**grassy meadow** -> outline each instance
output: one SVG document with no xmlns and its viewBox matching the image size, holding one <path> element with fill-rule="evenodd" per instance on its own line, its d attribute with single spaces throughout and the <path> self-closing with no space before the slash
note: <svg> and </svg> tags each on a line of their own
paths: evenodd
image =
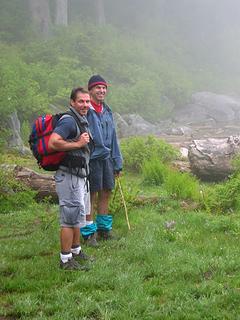
<svg viewBox="0 0 240 320">
<path fill-rule="evenodd" d="M 239 240 L 240 220 L 238 215 L 218 217 L 201 212 L 194 212 L 181 208 L 164 207 L 160 200 L 158 204 L 132 209 L 129 214 L 132 230 L 128 232 L 123 212 L 114 214 L 115 220 L 115 229 L 122 238 L 118 241 L 104 242 L 99 249 L 85 249 L 87 253 L 94 255 L 96 259 L 89 272 L 65 272 L 59 269 L 59 260 L 58 207 L 51 205 L 31 205 L 26 210 L 0 215 L 1 233 L 0 231 L 1 243 L 1 319 L 154 319 L 238 319 L 240 312 L 239 300 L 240 296 L 240 271 Z M 170 221 L 174 221 L 176 226 L 168 229 L 165 224 Z"/>
<path fill-rule="evenodd" d="M 95 262 L 91 264 L 91 270 L 87 272 L 69 272 L 59 269 L 59 239 L 58 206 L 47 201 L 37 204 L 28 190 L 22 190 L 22 200 L 27 199 L 24 206 L 11 202 L 8 211 L 0 214 L 0 238 L 1 242 L 0 275 L 0 320 L 27 319 L 83 319 L 87 320 L 170 319 L 240 319 L 240 257 L 239 253 L 240 223 L 239 212 L 237 208 L 228 212 L 214 213 L 213 204 L 210 211 L 196 197 L 196 180 L 176 172 L 175 184 L 171 191 L 171 183 L 173 171 L 163 170 L 165 164 L 160 166 L 164 172 L 163 179 L 153 179 L 153 183 L 147 183 L 142 172 L 125 172 L 121 180 L 129 211 L 131 230 L 128 230 L 119 191 L 114 192 L 111 208 L 114 216 L 114 231 L 120 236 L 119 240 L 104 242 L 96 249 L 83 247 L 85 252 L 95 257 Z M 8 201 L 3 196 L 3 185 L 9 188 L 9 184 L 2 177 L 1 184 L 1 200 Z M 27 164 L 30 159 L 18 159 L 19 163 Z M 152 174 L 148 163 L 148 176 Z M 129 149 L 132 141 L 128 141 Z M 123 152 L 127 158 L 123 144 Z"/>
</svg>

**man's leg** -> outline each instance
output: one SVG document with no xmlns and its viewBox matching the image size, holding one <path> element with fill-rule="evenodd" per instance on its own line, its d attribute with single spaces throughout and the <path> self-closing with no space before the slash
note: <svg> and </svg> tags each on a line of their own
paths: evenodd
<svg viewBox="0 0 240 320">
<path fill-rule="evenodd" d="M 71 245 L 72 249 L 74 247 L 78 247 L 76 246 L 80 247 L 80 229 L 78 227 L 74 227 L 73 230 L 73 234 L 72 247 Z"/>
<path fill-rule="evenodd" d="M 61 170 L 57 170 L 55 177 L 56 187 L 56 191 L 58 195 L 60 208 L 60 245 L 61 249 L 60 256 L 60 267 L 64 269 L 68 267 L 69 263 L 72 259 L 71 246 L 72 246 L 73 238 L 73 226 L 67 220 L 69 210 L 68 206 L 63 205 L 63 202 L 65 205 L 65 198 L 69 196 L 70 192 L 68 184 L 68 181 L 67 174 Z"/>
<path fill-rule="evenodd" d="M 97 225 L 98 233 L 99 238 L 106 239 L 104 240 L 109 240 L 114 238 L 111 233 L 112 227 L 112 216 L 109 212 L 109 205 L 111 194 L 111 190 L 115 189 L 114 188 L 114 172 L 112 159 L 107 159 L 103 161 L 102 187 L 100 190 L 98 194 L 98 204 L 96 221 Z"/>
<path fill-rule="evenodd" d="M 60 234 L 61 251 L 60 256 L 61 260 L 61 264 L 60 266 L 62 267 L 72 259 L 72 255 L 71 250 L 73 239 L 73 228 L 69 227 L 61 227 Z"/>
<path fill-rule="evenodd" d="M 81 266 L 73 259 L 73 255 L 79 253 L 81 249 L 80 246 L 80 238 L 79 229 L 81 224 L 82 214 L 84 207 L 83 203 L 81 202 L 82 198 L 82 186 L 84 185 L 84 181 L 83 181 L 78 177 L 62 171 L 58 170 L 55 176 L 56 185 L 56 189 L 58 194 L 60 207 L 60 220 L 61 230 L 60 234 L 61 248 L 60 259 L 61 257 L 60 267 L 65 270 L 87 270 L 89 269 Z"/>
<path fill-rule="evenodd" d="M 71 249 L 73 241 L 73 237 L 74 231 L 73 233 L 73 228 L 69 227 L 61 227 L 60 236 L 61 248 L 61 252 L 71 252 Z"/>
<path fill-rule="evenodd" d="M 109 212 L 109 204 L 111 196 L 111 190 L 102 190 L 99 192 L 98 203 L 98 213 L 96 219 L 98 234 L 98 238 L 100 239 L 107 240 L 111 240 L 116 239 L 111 232 L 112 228 L 112 220 L 113 222 L 112 216 Z"/>
<path fill-rule="evenodd" d="M 81 234 L 83 237 L 85 241 L 85 244 L 92 247 L 97 247 L 99 246 L 97 242 L 96 236 L 97 228 L 96 223 L 94 223 L 94 209 L 96 201 L 97 196 L 97 193 L 91 193 L 91 197 L 90 195 L 91 200 L 90 209 L 90 213 L 86 215 L 86 223 L 85 227 L 81 228 Z"/>
<path fill-rule="evenodd" d="M 111 194 L 111 190 L 101 190 L 100 192 L 99 190 L 98 197 L 97 210 L 98 214 L 103 215 L 104 215 L 108 214 L 109 210 L 109 205 Z"/>
<path fill-rule="evenodd" d="M 82 228 L 80 230 L 86 244 L 93 247 L 97 247 L 98 245 L 96 238 L 97 227 L 95 222 L 94 221 L 94 213 L 97 200 L 97 190 L 101 189 L 102 171 L 102 162 L 100 161 L 93 160 L 91 161 L 90 162 L 90 188 L 91 196 L 90 194 L 91 201 L 91 205 L 90 214 L 86 214 L 86 226 Z"/>
<path fill-rule="evenodd" d="M 87 217 L 87 221 L 93 221 L 94 217 L 94 213 L 96 208 L 97 208 L 98 202 L 98 197 L 97 199 L 98 193 L 96 192 L 91 192 L 90 196 L 91 202 L 91 208 L 90 213 L 91 214 L 87 215 L 86 219 Z"/>
<path fill-rule="evenodd" d="M 71 250 L 73 238 L 73 228 L 66 227 L 62 227 L 60 233 L 61 250 L 61 254 L 60 254 L 62 263 L 65 263 L 72 259 L 72 255 Z"/>
<path fill-rule="evenodd" d="M 92 261 L 95 260 L 91 257 L 85 254 L 82 250 L 80 243 L 80 228 L 78 227 L 74 227 L 73 230 L 73 241 L 71 247 L 71 252 L 74 259 L 81 263 L 84 262 L 88 261 Z"/>
<path fill-rule="evenodd" d="M 79 262 L 86 260 L 89 260 L 89 257 L 85 255 L 85 254 L 81 252 L 80 241 L 80 231 L 79 227 L 61 227 L 60 236 L 61 247 L 61 251 L 60 255 L 61 259 L 60 267 L 63 269 L 68 270 L 85 270 L 85 271 L 89 270 L 89 266 L 79 265 L 73 258 L 77 256 L 81 259 L 78 259 Z"/>
</svg>

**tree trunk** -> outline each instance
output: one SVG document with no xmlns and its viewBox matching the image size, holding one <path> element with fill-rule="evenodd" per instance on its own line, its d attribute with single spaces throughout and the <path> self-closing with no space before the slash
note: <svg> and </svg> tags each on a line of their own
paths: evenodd
<svg viewBox="0 0 240 320">
<path fill-rule="evenodd" d="M 68 24 L 68 0 L 56 0 L 56 7 L 55 24 L 58 25 L 67 26 Z"/>
<path fill-rule="evenodd" d="M 97 23 L 101 26 L 105 25 L 106 23 L 105 15 L 104 4 L 104 0 L 96 0 L 96 5 L 97 19 Z"/>
<path fill-rule="evenodd" d="M 17 112 L 16 111 L 9 117 L 8 122 L 8 126 L 10 130 L 11 134 L 10 138 L 8 142 L 8 146 L 10 149 L 14 149 L 18 151 L 22 154 L 30 154 L 30 150 L 26 147 L 25 147 L 21 137 L 21 133 L 20 131 L 21 127 L 20 120 L 19 120 Z"/>
<path fill-rule="evenodd" d="M 226 178 L 233 172 L 233 168 L 231 162 L 232 158 L 240 151 L 240 137 L 230 137 L 226 138 L 222 138 L 216 139 L 211 138 L 203 140 L 194 140 L 192 144 L 189 147 L 189 153 L 188 155 L 190 163 L 191 171 L 199 178 L 204 181 L 210 181 L 214 182 L 220 181 Z"/>
<path fill-rule="evenodd" d="M 48 0 L 29 0 L 29 6 L 32 18 L 32 20 L 35 24 L 37 28 L 43 35 L 47 37 L 49 34 L 50 25 L 51 23 L 49 5 Z"/>
</svg>

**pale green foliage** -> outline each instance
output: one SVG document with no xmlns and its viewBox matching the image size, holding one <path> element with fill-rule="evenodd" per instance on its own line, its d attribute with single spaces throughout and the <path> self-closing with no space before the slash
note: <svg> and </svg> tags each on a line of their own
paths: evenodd
<svg viewBox="0 0 240 320">
<path fill-rule="evenodd" d="M 95 23 L 97 19 L 95 10 L 85 2 L 69 1 L 69 27 L 63 28 L 54 26 L 50 32 L 51 36 L 47 39 L 43 40 L 30 23 L 31 17 L 27 0 L 15 1 L 2 0 L 0 18 L 0 37 L 2 41 L 0 58 L 2 62 L 0 70 L 4 78 L 0 111 L 4 115 L 4 106 L 8 105 L 10 110 L 21 110 L 21 118 L 29 120 L 36 111 L 39 113 L 51 103 L 64 108 L 68 102 L 70 90 L 75 86 L 86 86 L 88 78 L 94 73 L 101 73 L 110 84 L 108 102 L 114 111 L 122 113 L 138 113 L 148 120 L 157 121 L 188 102 L 192 92 L 208 88 L 213 91 L 221 91 L 238 92 L 240 87 L 236 64 L 238 63 L 239 47 L 236 43 L 240 29 L 235 26 L 226 29 L 229 23 L 228 19 L 219 25 L 219 30 L 225 30 L 221 33 L 222 41 L 215 42 L 214 29 L 209 25 L 211 32 L 207 31 L 207 24 L 198 29 L 194 19 L 208 19 L 211 23 L 213 4 L 208 5 L 206 0 L 203 4 L 198 4 L 193 13 L 191 1 L 182 2 L 180 6 L 179 2 L 152 1 L 150 6 L 143 1 L 125 1 L 120 4 L 105 0 L 104 5 L 108 25 L 99 27 Z M 54 21 L 55 9 L 54 1 L 49 1 L 51 17 Z M 225 43 L 224 39 L 228 39 L 227 46 L 220 46 L 220 43 Z M 233 60 L 225 59 L 229 51 Z M 217 60 L 213 59 L 212 53 L 218 53 Z M 186 11 L 192 14 L 185 19 Z M 221 8 L 217 8 L 222 17 Z M 197 41 L 201 32 L 201 41 Z M 232 66 L 229 73 L 227 66 Z"/>
<path fill-rule="evenodd" d="M 22 1 L 14 0 L 9 1 L 7 0 L 1 0 L 0 21 L 0 41 L 16 42 L 25 41 L 28 37 L 33 35 L 33 31 L 30 27 L 30 15 L 28 10 L 27 5 L 28 0 L 20 0 Z"/>
<path fill-rule="evenodd" d="M 4 51 L 1 55 L 0 64 L 0 69 L 1 77 L 0 84 L 1 88 L 0 103 L 0 107 L 1 121 L 5 121 L 10 114 L 14 111 L 18 111 L 20 119 L 28 118 L 36 112 L 43 111 L 47 106 L 47 102 L 46 95 L 39 92 L 40 88 L 39 83 L 33 79 L 32 75 L 31 66 L 25 63 L 18 54 L 17 48 L 4 47 Z"/>
<path fill-rule="evenodd" d="M 121 150 L 123 154 L 124 162 L 124 168 L 130 171 L 135 172 L 140 172 L 142 165 L 145 160 L 149 160 L 152 158 L 156 158 L 160 161 L 164 162 L 168 162 L 177 158 L 179 154 L 177 150 L 170 145 L 163 141 L 153 136 L 146 137 L 133 137 L 121 140 Z"/>
<path fill-rule="evenodd" d="M 21 126 L 21 136 L 25 145 L 28 145 L 29 136 L 31 131 L 31 128 L 28 121 L 24 120 Z"/>
<path fill-rule="evenodd" d="M 0 213 L 8 213 L 12 211 L 12 210 L 16 211 L 29 206 L 33 201 L 35 194 L 35 192 L 30 190 L 27 186 L 20 182 L 15 180 L 13 174 L 1 168 L 0 171 Z"/>
<path fill-rule="evenodd" d="M 200 188 L 199 183 L 197 179 L 191 175 L 187 173 L 182 173 L 174 170 L 170 170 L 167 175 L 165 180 L 164 187 L 168 193 L 169 194 L 175 198 L 178 199 L 198 201 L 200 198 Z"/>
<path fill-rule="evenodd" d="M 171 197 L 178 199 L 198 201 L 200 196 L 199 189 L 199 183 L 196 178 L 187 173 L 182 173 L 173 169 L 168 165 L 163 163 L 156 158 L 152 156 L 149 160 L 145 160 L 142 167 L 142 171 L 144 182 L 151 185 L 162 186 L 163 189 L 166 190 L 167 194 Z"/>
<path fill-rule="evenodd" d="M 7 142 L 7 138 L 9 134 L 8 130 L 4 128 L 3 127 L 0 131 L 0 164 L 2 163 L 2 159 L 4 154 L 4 147 L 5 147 Z"/>
<path fill-rule="evenodd" d="M 159 159 L 153 157 L 149 159 L 144 161 L 143 164 L 142 169 L 142 173 L 144 181 L 146 184 L 159 186 L 163 184 L 166 179 L 167 176 L 170 169 L 167 165 L 162 163 Z"/>
<path fill-rule="evenodd" d="M 120 177 L 119 180 L 115 179 L 115 188 L 112 195 L 110 205 L 110 213 L 121 214 L 119 213 L 124 214 L 125 210 L 124 205 L 124 201 L 128 211 L 134 208 L 136 204 L 136 198 L 139 192 L 138 188 L 133 184 L 129 182 L 128 181 L 125 177 Z M 119 183 L 120 181 L 120 185 L 119 187 Z M 121 185 L 121 190 L 120 188 Z M 122 194 L 121 192 L 122 189 Z"/>
<path fill-rule="evenodd" d="M 232 176 L 228 181 L 218 184 L 207 187 L 203 191 L 203 205 L 205 209 L 214 214 L 225 213 L 230 213 L 240 209 L 240 173 L 236 173 L 238 174 Z"/>
<path fill-rule="evenodd" d="M 49 104 L 53 104 L 63 108 L 68 104 L 71 88 L 78 86 L 86 86 L 89 78 L 93 73 L 101 73 L 110 84 L 107 101 L 113 110 L 122 113 L 137 113 L 150 120 L 155 121 L 170 113 L 176 105 L 180 105 L 187 100 L 192 91 L 192 86 L 187 74 L 175 65 L 170 66 L 161 61 L 153 50 L 145 45 L 140 39 L 126 34 L 122 34 L 116 29 L 110 26 L 98 28 L 90 24 L 78 24 L 65 29 L 57 30 L 51 38 L 45 41 L 39 39 L 35 42 L 26 43 L 25 47 L 5 45 L 1 44 L 1 62 L 0 69 L 2 76 L 2 92 L 0 104 L 0 112 L 4 115 L 3 106 L 7 104 L 9 108 L 5 112 L 9 113 L 14 110 L 20 111 L 21 120 L 31 120 L 40 113 L 46 110 Z"/>
<path fill-rule="evenodd" d="M 238 173 L 240 172 L 240 154 L 235 154 L 237 155 L 233 158 L 231 163 L 233 167 L 235 172 Z"/>
</svg>

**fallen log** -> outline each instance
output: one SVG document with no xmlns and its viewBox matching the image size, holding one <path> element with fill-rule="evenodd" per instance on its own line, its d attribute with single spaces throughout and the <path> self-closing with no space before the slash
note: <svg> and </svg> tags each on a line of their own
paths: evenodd
<svg viewBox="0 0 240 320">
<path fill-rule="evenodd" d="M 41 200 L 47 197 L 51 199 L 54 202 L 58 202 L 58 199 L 55 188 L 55 183 L 53 175 L 47 174 L 41 174 L 34 171 L 28 168 L 19 166 L 14 166 L 13 171 L 13 173 L 16 179 L 22 182 L 28 186 L 30 188 L 35 191 L 37 191 L 37 196 L 36 196 L 38 200 Z"/>
<path fill-rule="evenodd" d="M 26 185 L 33 190 L 37 192 L 36 198 L 39 200 L 43 200 L 45 198 L 50 198 L 53 202 L 57 203 L 58 199 L 55 188 L 55 183 L 53 175 L 49 174 L 41 174 L 34 171 L 28 168 L 19 166 L 10 166 L 12 167 L 6 166 L 5 168 L 12 171 L 16 179 L 22 182 Z M 137 196 L 135 200 L 135 205 L 142 206 L 149 204 L 155 204 L 160 201 L 160 197 L 156 196 Z"/>
<path fill-rule="evenodd" d="M 236 154 L 240 152 L 240 136 L 235 137 L 231 136 L 227 138 L 210 138 L 202 140 L 193 140 L 189 147 L 189 151 L 188 156 L 190 164 L 191 171 L 201 180 L 206 181 L 217 182 L 226 179 L 229 175 L 233 173 L 232 159 Z"/>
<path fill-rule="evenodd" d="M 45 198 L 50 198 L 50 200 L 56 203 L 58 202 L 57 194 L 55 188 L 55 183 L 53 175 L 49 174 L 41 174 L 34 171 L 28 168 L 23 167 L 15 165 L 13 166 L 4 166 L 5 169 L 12 171 L 16 179 L 22 182 L 26 185 L 31 189 L 37 192 L 36 198 L 39 200 L 43 200 Z M 137 205 L 155 204 L 159 202 L 160 198 L 156 196 L 138 196 L 135 200 Z"/>
</svg>

